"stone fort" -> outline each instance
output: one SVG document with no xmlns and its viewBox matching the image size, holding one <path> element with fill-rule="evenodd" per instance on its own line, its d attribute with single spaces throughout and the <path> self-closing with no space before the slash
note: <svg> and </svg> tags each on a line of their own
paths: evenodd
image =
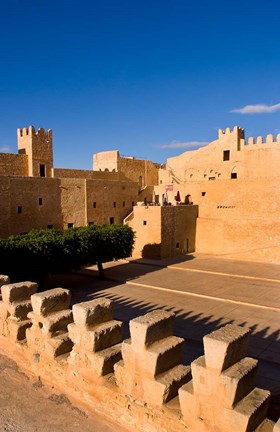
<svg viewBox="0 0 280 432">
<path fill-rule="evenodd" d="M 222 254 L 229 257 L 277 262 L 280 255 L 280 201 L 279 197 L 280 135 L 245 139 L 244 129 L 237 127 L 218 131 L 218 139 L 195 151 L 188 151 L 176 157 L 167 159 L 166 164 L 158 164 L 151 161 L 121 156 L 118 151 L 99 152 L 93 156 L 93 170 L 84 170 L 57 168 L 53 167 L 53 139 L 51 130 L 46 131 L 41 128 L 37 131 L 32 126 L 17 130 L 18 154 L 0 153 L 0 237 L 28 232 L 31 228 L 42 229 L 53 228 L 64 229 L 68 227 L 110 223 L 127 223 L 136 231 L 135 257 L 165 258 L 195 251 L 210 254 Z"/>
</svg>

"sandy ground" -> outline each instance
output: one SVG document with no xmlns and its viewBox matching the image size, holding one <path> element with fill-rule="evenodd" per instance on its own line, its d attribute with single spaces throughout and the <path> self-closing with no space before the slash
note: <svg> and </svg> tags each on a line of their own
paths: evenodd
<svg viewBox="0 0 280 432">
<path fill-rule="evenodd" d="M 4 355 L 0 354 L 0 431 L 5 432 L 74 432 L 78 431 L 85 432 L 120 432 L 125 430 L 118 426 L 110 423 L 99 416 L 87 413 L 72 405 L 65 395 L 57 393 L 53 388 L 42 384 L 40 381 L 34 381 L 18 369 L 17 364 Z"/>
</svg>

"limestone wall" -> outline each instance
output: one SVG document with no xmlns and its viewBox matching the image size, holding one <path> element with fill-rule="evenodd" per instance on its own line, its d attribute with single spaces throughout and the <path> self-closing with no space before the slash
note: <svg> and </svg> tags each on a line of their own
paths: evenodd
<svg viewBox="0 0 280 432">
<path fill-rule="evenodd" d="M 195 251 L 195 245 L 196 221 L 198 214 L 198 210 L 197 206 L 158 206 L 140 205 L 133 208 L 133 212 L 125 221 L 136 233 L 135 245 L 133 252 L 133 257 L 141 257 L 159 259 L 166 258 Z"/>
<path fill-rule="evenodd" d="M 16 234 L 25 233 L 32 229 L 45 229 L 52 226 L 56 228 L 62 228 L 61 204 L 59 183 L 59 179 L 46 179 L 31 177 L 6 177 L 4 176 L 0 178 L 0 192 L 1 196 L 0 203 L 0 210 L 1 214 L 0 223 L 0 237 L 6 237 L 12 234 Z"/>
<path fill-rule="evenodd" d="M 53 177 L 53 157 L 52 134 L 52 130 L 45 131 L 42 127 L 36 132 L 33 126 L 28 127 L 30 128 L 17 129 L 18 143 L 18 149 L 19 153 L 26 154 L 28 157 L 28 175 L 38 177 Z"/>
<path fill-rule="evenodd" d="M 28 159 L 27 155 L 0 153 L 0 176 L 28 176 Z"/>
<path fill-rule="evenodd" d="M 71 169 L 58 168 L 54 168 L 54 177 L 61 178 L 78 178 L 85 179 L 108 180 L 124 180 L 126 176 L 122 173 L 118 172 L 96 171 L 87 170 Z"/>
<path fill-rule="evenodd" d="M 270 395 L 268 391 L 256 388 L 257 360 L 246 357 L 250 329 L 232 325 L 221 328 L 203 337 L 204 355 L 188 365 L 182 364 L 182 356 L 185 340 L 173 335 L 174 313 L 157 310 L 129 321 L 130 339 L 122 340 L 122 322 L 114 320 L 112 301 L 103 297 L 76 304 L 70 309 L 70 291 L 58 287 L 38 294 L 36 284 L 29 282 L 10 284 L 8 278 L 1 274 L 0 279 L 2 299 L 0 303 L 0 346 L 24 371 L 50 384 L 87 409 L 98 412 L 130 430 L 158 432 L 170 431 L 187 432 L 275 432 L 279 430 L 279 422 L 275 424 L 266 418 Z"/>
<path fill-rule="evenodd" d="M 137 182 L 140 190 L 144 187 L 148 185 L 156 185 L 158 181 L 158 172 L 160 165 L 147 160 L 142 160 L 132 157 L 121 157 L 118 151 L 107 151 L 95 154 L 93 158 L 93 169 L 96 171 L 117 171 L 123 173 L 126 177 L 135 182 Z"/>
</svg>

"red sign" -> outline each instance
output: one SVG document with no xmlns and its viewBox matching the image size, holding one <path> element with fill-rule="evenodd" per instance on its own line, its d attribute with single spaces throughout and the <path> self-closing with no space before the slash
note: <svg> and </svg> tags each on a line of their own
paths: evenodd
<svg viewBox="0 0 280 432">
<path fill-rule="evenodd" d="M 169 192 L 173 191 L 173 185 L 166 185 L 165 187 L 165 191 L 168 192 Z"/>
</svg>

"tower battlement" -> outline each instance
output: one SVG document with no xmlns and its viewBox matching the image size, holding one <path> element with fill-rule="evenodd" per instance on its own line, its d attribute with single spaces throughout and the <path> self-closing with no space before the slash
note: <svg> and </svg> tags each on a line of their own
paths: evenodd
<svg viewBox="0 0 280 432">
<path fill-rule="evenodd" d="M 237 126 L 233 126 L 235 127 L 231 130 L 229 127 L 224 130 L 220 129 L 218 131 L 218 138 L 220 139 L 225 137 L 234 136 L 238 139 L 244 139 L 245 133 L 244 129 Z"/>
<path fill-rule="evenodd" d="M 49 128 L 46 132 L 44 128 L 39 128 L 37 132 L 34 127 L 34 126 L 31 125 L 27 128 L 19 128 L 17 129 L 17 133 L 18 139 L 29 136 L 32 137 L 39 137 L 44 139 L 47 141 L 51 141 L 52 139 L 52 130 L 50 129 Z"/>
</svg>

